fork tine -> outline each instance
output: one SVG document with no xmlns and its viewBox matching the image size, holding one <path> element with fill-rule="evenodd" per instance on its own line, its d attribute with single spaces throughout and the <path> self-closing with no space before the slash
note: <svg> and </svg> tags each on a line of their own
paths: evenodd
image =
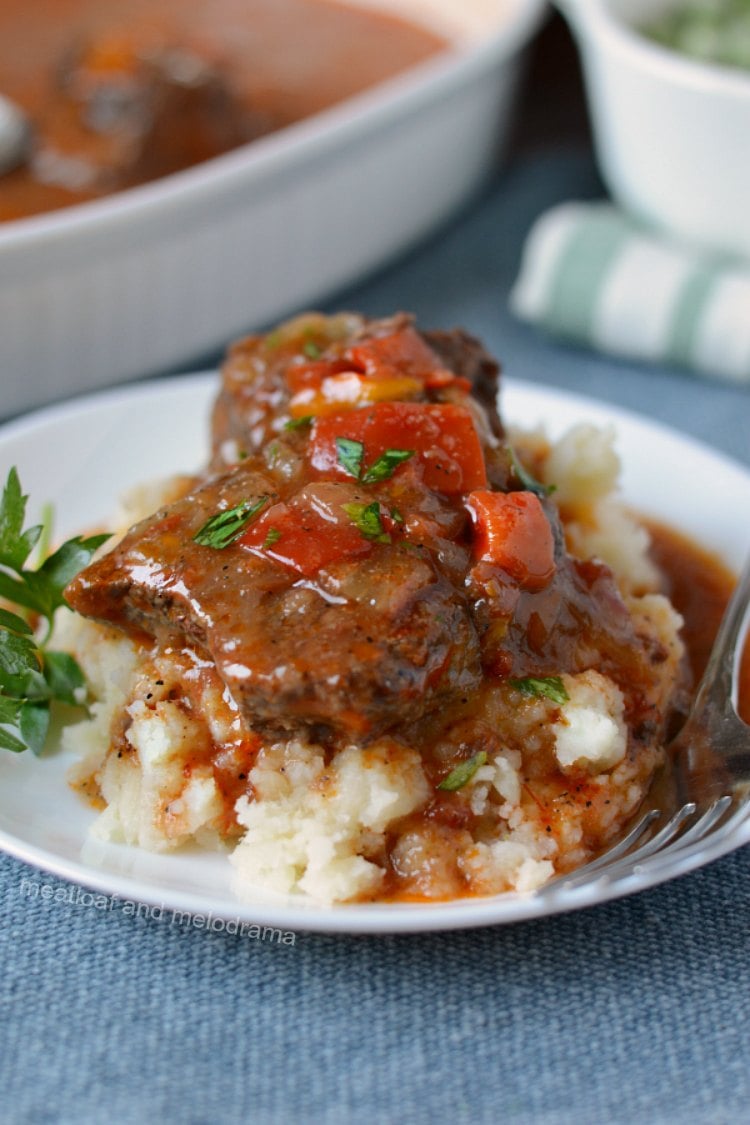
<svg viewBox="0 0 750 1125">
<path fill-rule="evenodd" d="M 588 876 L 622 856 L 629 853 L 631 849 L 660 815 L 657 809 L 652 809 L 640 818 L 630 831 L 614 846 L 606 852 L 569 875 L 560 876 L 566 885 L 579 876 Z"/>
<path fill-rule="evenodd" d="M 650 872 L 656 874 L 665 867 L 668 867 L 683 857 L 689 856 L 696 851 L 700 851 L 704 847 L 708 836 L 715 837 L 720 835 L 713 830 L 716 824 L 711 824 L 712 831 L 706 831 L 699 837 L 695 837 L 684 843 L 681 837 L 674 845 L 666 848 L 661 852 L 651 857 L 648 867 Z M 721 838 L 726 838 L 731 836 L 737 828 L 747 821 L 748 811 L 748 801 L 746 797 L 734 810 L 732 814 L 724 819 L 720 825 L 720 834 Z M 640 871 L 640 865 L 636 863 L 632 869 L 634 873 Z"/>
<path fill-rule="evenodd" d="M 718 799 L 711 805 L 697 818 L 695 822 L 680 835 L 679 839 L 674 841 L 675 847 L 682 847 L 703 836 L 714 827 L 722 817 L 729 806 L 733 804 L 731 796 L 725 795 Z"/>
<path fill-rule="evenodd" d="M 679 809 L 660 830 L 639 846 L 636 846 L 646 831 L 661 815 L 657 809 L 650 810 L 618 844 L 598 858 L 567 876 L 562 877 L 565 887 L 577 886 L 591 878 L 603 878 L 607 880 L 616 877 L 619 872 L 632 869 L 633 865 L 665 847 L 675 838 L 685 820 L 694 814 L 696 805 L 688 804 Z"/>
<path fill-rule="evenodd" d="M 709 807 L 684 832 L 679 831 L 684 823 L 695 814 L 695 806 L 691 803 L 682 807 L 657 833 L 641 846 L 629 851 L 610 862 L 611 853 L 607 853 L 597 861 L 597 869 L 592 873 L 590 868 L 580 868 L 580 874 L 593 874 L 592 882 L 608 884 L 641 871 L 647 860 L 649 871 L 657 871 L 674 862 L 676 855 L 683 855 L 700 846 L 704 839 L 719 823 L 733 803 L 732 797 L 724 796 Z M 746 818 L 749 800 L 746 796 L 731 816 L 725 819 L 721 826 L 728 834 Z M 576 872 L 565 882 L 565 886 L 576 886 L 587 881 L 585 877 L 578 881 Z"/>
</svg>

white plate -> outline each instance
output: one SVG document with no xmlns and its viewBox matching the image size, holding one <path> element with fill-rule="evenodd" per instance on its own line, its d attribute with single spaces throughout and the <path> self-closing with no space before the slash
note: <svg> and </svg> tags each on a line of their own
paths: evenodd
<svg viewBox="0 0 750 1125">
<path fill-rule="evenodd" d="M 315 907 L 297 901 L 260 901 L 252 905 L 238 903 L 229 889 L 230 868 L 225 856 L 194 851 L 157 856 L 124 846 L 88 844 L 86 831 L 96 815 L 65 784 L 70 759 L 60 752 L 44 761 L 0 753 L 0 847 L 28 863 L 110 896 L 208 916 L 215 920 L 248 921 L 283 929 L 373 933 L 446 929 L 503 923 L 555 913 L 603 901 L 645 888 L 701 865 L 750 840 L 750 817 L 730 836 L 664 861 L 645 861 L 638 870 L 612 885 L 594 882 L 578 887 L 557 886 L 530 896 L 510 895 L 431 905 L 362 905 Z M 139 481 L 197 467 L 206 457 L 208 442 L 208 408 L 217 385 L 213 374 L 166 380 L 110 392 L 42 412 L 0 430 L 2 463 L 18 467 L 23 487 L 37 503 L 52 500 L 57 514 L 57 533 L 66 536 L 108 517 L 119 494 Z M 624 466 L 624 496 L 646 514 L 666 520 L 701 540 L 737 568 L 750 550 L 750 521 L 737 519 L 737 513 L 750 511 L 750 471 L 691 439 L 631 413 L 548 388 L 504 382 L 503 409 L 507 420 L 529 427 L 544 424 L 553 437 L 580 420 L 616 425 Z"/>
</svg>

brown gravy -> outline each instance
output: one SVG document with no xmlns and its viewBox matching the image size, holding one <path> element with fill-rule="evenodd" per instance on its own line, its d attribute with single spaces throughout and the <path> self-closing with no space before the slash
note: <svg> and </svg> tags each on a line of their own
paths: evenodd
<svg viewBox="0 0 750 1125">
<path fill-rule="evenodd" d="M 217 144 L 202 153 L 186 141 L 178 158 L 184 167 L 317 112 L 422 61 L 447 46 L 444 40 L 399 18 L 346 6 L 333 0 L 214 0 L 209 4 L 187 4 L 182 0 L 37 0 L 32 4 L 20 4 L 15 0 L 0 0 L 0 89 L 27 110 L 41 134 L 51 131 L 53 142 L 61 138 L 65 152 L 96 149 L 95 160 L 101 155 L 102 138 L 85 139 L 91 113 L 71 125 L 71 112 L 61 108 L 66 87 L 60 78 L 61 68 L 81 46 L 105 43 L 111 57 L 111 42 L 170 48 L 190 51 L 213 67 L 239 109 L 252 118 L 252 126 L 229 137 L 225 128 Z M 0 178 L 0 221 L 14 219 L 88 200 L 176 169 L 153 160 L 107 188 L 45 182 L 28 165 Z M 161 134 L 170 135 L 186 115 L 180 107 Z"/>
<path fill-rule="evenodd" d="M 667 578 L 667 593 L 675 606 L 685 619 L 684 637 L 696 683 L 704 671 L 716 633 L 736 580 L 731 571 L 714 555 L 700 547 L 693 541 L 675 530 L 660 524 L 649 524 L 652 540 L 652 556 Z M 750 722 L 750 638 L 745 648 L 740 677 L 740 712 L 745 721 Z"/>
</svg>

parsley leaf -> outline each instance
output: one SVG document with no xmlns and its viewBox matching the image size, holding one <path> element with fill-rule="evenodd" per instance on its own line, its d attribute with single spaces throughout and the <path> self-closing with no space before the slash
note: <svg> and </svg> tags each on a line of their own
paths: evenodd
<svg viewBox="0 0 750 1125">
<path fill-rule="evenodd" d="M 378 457 L 362 478 L 364 484 L 368 484 L 390 479 L 398 466 L 413 456 L 416 451 L 410 450 L 388 449 Z"/>
<path fill-rule="evenodd" d="M 351 475 L 365 484 L 370 484 L 389 479 L 399 465 L 413 456 L 416 451 L 412 450 L 389 449 L 384 451 L 366 471 L 362 473 L 364 452 L 364 445 L 360 441 L 344 437 L 336 437 L 335 441 L 338 463 Z"/>
<path fill-rule="evenodd" d="M 27 749 L 27 745 L 21 738 L 17 737 L 12 733 L 6 729 L 0 728 L 0 748 L 9 750 L 15 753 L 20 753 Z"/>
<path fill-rule="evenodd" d="M 300 417 L 288 420 L 284 425 L 284 430 L 291 431 L 302 428 L 311 424 L 313 420 L 313 415 L 305 415 Z"/>
<path fill-rule="evenodd" d="M 307 358 L 314 360 L 318 359 L 322 354 L 322 350 L 315 341 L 311 339 L 307 339 L 303 344 L 302 351 Z"/>
<path fill-rule="evenodd" d="M 364 447 L 362 442 L 344 437 L 336 437 L 335 441 L 338 463 L 352 476 L 359 480 L 361 473 Z"/>
<path fill-rule="evenodd" d="M 480 751 L 467 760 L 460 763 L 438 784 L 437 788 L 443 791 L 454 792 L 465 786 L 473 777 L 479 768 L 487 762 L 487 755 L 485 751 Z"/>
<path fill-rule="evenodd" d="M 42 753 L 49 728 L 50 720 L 50 709 L 48 701 L 27 701 L 20 708 L 18 727 L 24 747 L 28 747 L 34 755 L 38 757 Z"/>
<path fill-rule="evenodd" d="M 270 528 L 262 545 L 263 549 L 269 548 L 281 539 L 282 534 L 280 530 L 274 527 Z"/>
<path fill-rule="evenodd" d="M 10 611 L 0 608 L 0 627 L 11 630 L 17 633 L 30 635 L 34 632 L 27 621 L 18 615 Z"/>
<path fill-rule="evenodd" d="M 46 650 L 44 664 L 44 677 L 52 697 L 73 706 L 80 706 L 84 704 L 86 696 L 86 686 L 83 674 L 79 666 L 73 657 L 66 652 Z"/>
<path fill-rule="evenodd" d="M 569 701 L 569 696 L 560 676 L 552 676 L 548 677 L 529 677 L 521 679 L 510 679 L 510 684 L 524 694 L 539 697 L 545 697 L 561 705 Z"/>
<path fill-rule="evenodd" d="M 383 543 L 390 543 L 391 539 L 389 534 L 384 531 L 380 513 L 380 505 L 376 502 L 368 504 L 360 503 L 350 503 L 342 505 L 343 509 L 358 529 L 365 539 Z"/>
<path fill-rule="evenodd" d="M 26 600 L 21 603 L 43 615 L 50 624 L 55 610 L 66 604 L 63 595 L 64 589 L 72 579 L 88 563 L 95 552 L 110 536 L 106 534 L 85 538 L 77 537 L 67 541 L 44 562 L 35 572 L 24 571 L 25 591 Z"/>
<path fill-rule="evenodd" d="M 27 498 L 22 493 L 17 471 L 14 466 L 10 471 L 0 501 L 0 564 L 18 573 L 22 569 L 29 555 L 42 534 L 42 525 L 36 525 L 23 532 L 23 527 Z"/>
<path fill-rule="evenodd" d="M 541 497 L 545 497 L 557 490 L 555 485 L 545 485 L 537 480 L 532 475 L 522 464 L 512 446 L 508 446 L 513 471 L 525 490 L 530 491 Z"/>
<path fill-rule="evenodd" d="M 255 500 L 246 500 L 234 507 L 217 513 L 206 521 L 192 538 L 197 544 L 217 549 L 224 549 L 241 537 L 247 527 L 270 499 L 266 494 Z"/>
<path fill-rule="evenodd" d="M 68 583 L 90 560 L 96 550 L 109 536 L 103 535 L 68 540 L 34 570 L 25 566 L 34 547 L 43 549 L 45 528 L 38 524 L 24 531 L 27 498 L 22 492 L 17 471 L 12 468 L 0 498 L 0 596 L 22 610 L 36 614 L 47 621 L 46 637 L 39 641 L 27 619 L 12 608 L 0 607 L 0 747 L 16 753 L 29 749 L 36 755 L 42 753 L 50 722 L 50 704 L 56 700 L 76 707 L 85 704 L 86 688 L 83 673 L 74 658 L 68 653 L 51 651 L 46 648 L 56 610 L 66 604 L 63 592 Z"/>
</svg>

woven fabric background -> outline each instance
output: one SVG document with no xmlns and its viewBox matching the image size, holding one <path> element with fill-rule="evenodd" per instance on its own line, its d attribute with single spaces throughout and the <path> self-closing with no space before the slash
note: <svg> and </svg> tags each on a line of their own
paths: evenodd
<svg viewBox="0 0 750 1125">
<path fill-rule="evenodd" d="M 161 921 L 25 898 L 19 880 L 36 876 L 7 858 L 2 859 L 2 1046 L 0 1073 L 3 1121 L 33 1125 L 163 1122 L 346 1125 L 351 1122 L 511 1122 L 520 1125 L 629 1125 L 634 1122 L 733 1125 L 750 1119 L 750 1015 L 750 849 L 746 848 L 704 870 L 628 900 L 553 919 L 464 933 L 373 938 L 299 935 L 294 947 L 230 936 L 189 931 Z"/>
<path fill-rule="evenodd" d="M 518 1125 L 657 1125 L 750 1122 L 750 850 L 745 849 L 698 872 L 638 896 L 575 914 L 504 928 L 421 936 L 354 938 L 298 934 L 294 946 L 176 927 L 163 920 L 27 897 L 21 879 L 61 885 L 6 857 L 0 858 L 0 999 L 0 1120 L 17 1125 L 166 1122 L 184 1125 L 251 1122 L 255 1125 L 506 1122 Z M 549 343 L 510 318 L 505 305 L 525 233 L 535 215 L 558 200 L 597 194 L 599 187 L 588 154 L 565 150 L 518 159 L 491 191 L 448 229 L 394 267 L 329 303 L 377 314 L 412 308 L 427 326 L 462 324 L 484 337 L 513 376 L 564 387 L 631 407 L 664 420 L 750 463 L 750 392 L 690 378 L 677 371 L 638 368 Z"/>
</svg>

